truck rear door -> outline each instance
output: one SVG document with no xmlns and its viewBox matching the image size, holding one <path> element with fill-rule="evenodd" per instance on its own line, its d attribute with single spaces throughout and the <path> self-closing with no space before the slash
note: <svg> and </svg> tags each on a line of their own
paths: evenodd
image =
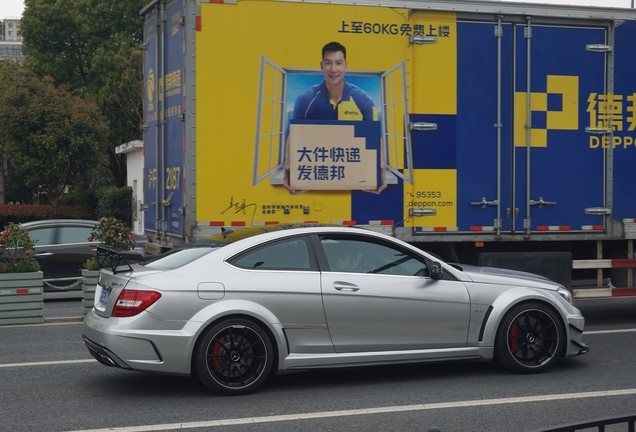
<svg viewBox="0 0 636 432">
<path fill-rule="evenodd" d="M 512 229 L 529 231 L 576 230 L 602 223 L 602 217 L 585 214 L 585 208 L 604 206 L 604 157 L 589 147 L 589 133 L 585 131 L 591 114 L 600 108 L 598 97 L 605 94 L 605 57 L 600 53 L 586 50 L 586 45 L 606 43 L 605 29 L 546 26 L 520 25 L 515 27 L 515 72 L 514 167 L 514 208 L 518 215 Z M 523 226 L 519 226 L 516 221 L 523 221 Z"/>
<path fill-rule="evenodd" d="M 586 132 L 592 117 L 605 108 L 603 99 L 605 91 L 605 55 L 585 49 L 588 44 L 606 44 L 605 28 L 541 26 L 526 22 L 504 22 L 499 23 L 458 22 L 457 150 L 457 223 L 459 231 L 476 231 L 500 228 L 502 233 L 539 232 L 556 230 L 579 230 L 602 223 L 602 217 L 586 214 L 585 208 L 604 206 L 604 155 L 590 148 L 590 133 Z"/>
<path fill-rule="evenodd" d="M 179 237 L 184 237 L 184 219 L 183 214 L 185 181 L 184 156 L 185 137 L 184 122 L 185 111 L 184 84 L 185 80 L 184 57 L 184 9 L 181 2 L 170 2 L 166 7 L 160 2 L 147 16 L 144 28 L 144 169 L 145 176 L 144 193 L 144 220 L 145 228 L 158 234 Z M 162 21 L 161 16 L 167 17 Z"/>
</svg>

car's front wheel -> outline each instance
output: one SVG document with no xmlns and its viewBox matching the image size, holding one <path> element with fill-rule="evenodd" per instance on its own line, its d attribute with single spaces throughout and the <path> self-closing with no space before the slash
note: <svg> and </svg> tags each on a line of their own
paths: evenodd
<svg viewBox="0 0 636 432">
<path fill-rule="evenodd" d="M 271 370 L 273 359 L 273 347 L 265 331 L 256 323 L 246 319 L 229 319 L 218 323 L 204 332 L 193 354 L 195 372 L 200 381 L 213 390 L 225 395 L 239 395 L 248 393 L 259 387 L 267 378 Z"/>
<path fill-rule="evenodd" d="M 540 303 L 531 302 L 518 305 L 507 312 L 499 326 L 495 343 L 495 358 L 499 364 L 510 370 L 521 373 L 536 373 L 544 371 L 558 360 L 565 334 L 561 321 L 557 314 L 548 307 Z"/>
</svg>

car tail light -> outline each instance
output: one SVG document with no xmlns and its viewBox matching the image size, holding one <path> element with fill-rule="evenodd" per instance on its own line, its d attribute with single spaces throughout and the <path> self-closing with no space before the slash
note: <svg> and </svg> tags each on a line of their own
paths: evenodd
<svg viewBox="0 0 636 432">
<path fill-rule="evenodd" d="M 154 303 L 161 297 L 160 293 L 153 291 L 148 291 L 130 290 L 124 289 L 119 296 L 117 300 L 111 315 L 113 317 L 131 317 L 136 315 L 145 310 Z"/>
</svg>

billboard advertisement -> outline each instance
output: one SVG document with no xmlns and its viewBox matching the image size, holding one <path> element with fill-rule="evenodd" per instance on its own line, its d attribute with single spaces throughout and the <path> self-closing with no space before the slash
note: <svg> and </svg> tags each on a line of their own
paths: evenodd
<svg viewBox="0 0 636 432">
<path fill-rule="evenodd" d="M 235 4 L 200 4 L 200 26 L 196 32 L 196 149 L 197 221 L 223 225 L 305 221 L 330 222 L 353 221 L 361 225 L 383 220 L 424 234 L 436 230 L 467 232 L 501 230 L 505 232 L 542 231 L 558 225 L 575 231 L 604 224 L 604 218 L 585 209 L 603 207 L 607 198 L 604 148 L 631 146 L 633 92 L 630 82 L 617 72 L 617 95 L 606 91 L 608 79 L 605 56 L 585 48 L 608 41 L 608 28 L 601 26 L 529 25 L 525 22 L 461 21 L 454 12 L 423 11 L 373 6 L 287 2 L 240 1 Z M 604 125 L 614 130 L 614 143 L 607 143 L 608 136 L 589 134 Z M 626 40 L 633 34 L 633 23 L 618 28 L 617 36 Z M 616 208 L 627 214 L 634 201 L 622 200 Z M 618 168 L 631 163 L 632 157 L 617 159 Z M 617 65 L 621 65 L 629 59 L 617 55 Z M 615 174 L 627 177 L 628 170 L 619 169 Z M 616 186 L 615 202 L 623 185 Z"/>
<path fill-rule="evenodd" d="M 391 220 L 409 225 L 408 210 L 421 199 L 445 201 L 451 211 L 439 210 L 436 222 L 454 226 L 455 169 L 421 169 L 414 163 L 408 113 L 414 109 L 440 115 L 455 115 L 454 14 L 428 14 L 423 21 L 405 9 L 300 3 L 240 2 L 236 5 L 201 5 L 200 31 L 196 32 L 197 144 L 196 181 L 198 194 L 197 217 L 199 221 L 243 222 L 247 225 L 272 222 L 317 221 L 324 223 L 355 220 L 359 225 L 374 220 Z M 446 94 L 444 100 L 409 101 L 408 94 L 414 84 L 408 70 L 416 62 L 422 77 L 435 76 L 435 85 L 430 87 L 430 95 Z M 435 34 L 440 40 L 425 61 L 416 59 L 407 42 L 409 36 Z M 210 190 L 209 199 L 201 200 L 201 190 Z M 436 179 L 435 187 L 428 182 L 432 176 Z M 300 20 L 300 16 L 311 16 L 312 20 Z"/>
</svg>

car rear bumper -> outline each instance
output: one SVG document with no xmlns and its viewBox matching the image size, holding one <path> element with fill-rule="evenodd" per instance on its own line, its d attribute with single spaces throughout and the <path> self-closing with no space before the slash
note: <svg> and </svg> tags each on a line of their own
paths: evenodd
<svg viewBox="0 0 636 432">
<path fill-rule="evenodd" d="M 105 365 L 119 368 L 187 376 L 190 372 L 190 355 L 185 353 L 190 353 L 192 349 L 193 334 L 183 328 L 184 323 L 166 322 L 160 320 L 152 314 L 146 313 L 130 318 L 107 318 L 98 316 L 92 309 L 84 319 L 83 335 L 85 344 L 91 354 L 96 360 Z M 180 327 L 171 330 L 171 326 Z"/>
<path fill-rule="evenodd" d="M 89 339 L 85 336 L 83 336 L 85 346 L 87 347 L 91 355 L 100 363 L 107 366 L 114 367 L 118 367 L 124 369 L 131 369 L 128 365 L 116 356 L 116 355 L 106 348 L 99 345 Z"/>
</svg>

